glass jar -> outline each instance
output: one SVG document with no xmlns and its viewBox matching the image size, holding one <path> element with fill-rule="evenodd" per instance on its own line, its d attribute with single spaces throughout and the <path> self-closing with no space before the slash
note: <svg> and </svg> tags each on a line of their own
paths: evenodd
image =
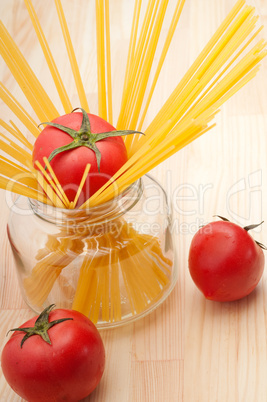
<svg viewBox="0 0 267 402">
<path fill-rule="evenodd" d="M 57 308 L 72 308 L 85 314 L 100 328 L 118 326 L 144 316 L 158 306 L 169 294 L 173 288 L 177 278 L 177 267 L 171 232 L 171 212 L 164 189 L 151 177 L 147 175 L 132 185 L 120 195 L 107 203 L 86 210 L 64 209 L 56 208 L 25 197 L 19 197 L 12 207 L 7 230 L 15 260 L 20 287 L 24 300 L 37 314 L 50 304 L 55 304 Z"/>
</svg>

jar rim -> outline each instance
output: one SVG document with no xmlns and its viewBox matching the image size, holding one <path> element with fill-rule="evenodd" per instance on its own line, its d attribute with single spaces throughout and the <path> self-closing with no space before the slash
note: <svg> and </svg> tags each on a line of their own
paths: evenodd
<svg viewBox="0 0 267 402">
<path fill-rule="evenodd" d="M 65 226 L 64 222 L 72 221 L 75 226 L 85 222 L 87 226 L 106 223 L 118 218 L 133 208 L 139 200 L 143 192 L 143 188 L 142 177 L 137 180 L 119 194 L 110 200 L 92 207 L 81 209 L 74 209 L 62 208 L 47 204 L 35 199 L 29 198 L 28 199 L 29 204 L 34 213 L 43 219 L 52 223 L 56 223 L 60 226 Z"/>
</svg>

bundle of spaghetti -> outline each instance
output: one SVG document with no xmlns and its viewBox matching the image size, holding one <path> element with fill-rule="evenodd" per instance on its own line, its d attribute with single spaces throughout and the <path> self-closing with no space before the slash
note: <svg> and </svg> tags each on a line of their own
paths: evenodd
<svg viewBox="0 0 267 402">
<path fill-rule="evenodd" d="M 145 247 L 141 246 L 143 249 L 141 252 L 139 246 L 142 244 L 139 238 L 136 244 L 136 249 L 125 248 L 121 254 L 120 265 L 122 274 L 128 297 L 130 302 L 132 314 L 137 314 L 143 312 L 148 307 L 150 303 L 155 302 L 160 296 L 161 298 L 165 286 L 169 283 L 170 279 L 162 269 L 161 265 L 158 266 L 150 253 L 150 245 Z M 172 261 L 169 259 L 169 269 L 172 265 Z M 143 268 L 145 263 L 146 269 L 144 270 Z M 162 252 L 158 255 L 161 257 Z M 158 240 L 152 239 L 156 242 Z"/>
<path fill-rule="evenodd" d="M 136 126 L 135 122 L 135 118 L 138 113 L 136 109 L 136 105 L 141 102 L 144 96 L 155 53 L 168 4 L 168 0 L 156 0 L 158 1 L 149 0 L 144 20 L 140 34 L 140 38 L 134 51 L 133 63 L 130 67 L 129 77 L 125 91 L 125 92 L 122 96 L 122 102 L 120 115 L 118 121 L 117 126 L 132 127 Z M 130 123 L 130 119 L 133 114 L 133 121 Z M 132 93 L 130 97 L 128 96 L 129 92 Z"/>
<path fill-rule="evenodd" d="M 71 227 L 66 230 L 62 228 L 57 235 L 49 235 L 44 248 L 40 249 L 35 257 L 37 262 L 29 276 L 24 279 L 24 287 L 27 299 L 36 306 L 41 307 L 48 297 L 63 269 L 72 264 L 79 266 L 79 277 L 75 293 L 69 294 L 68 299 L 74 298 L 73 308 L 82 312 L 87 315 L 96 323 L 99 318 L 105 322 L 115 322 L 121 320 L 121 298 L 127 296 L 130 301 L 132 314 L 136 314 L 142 311 L 153 301 L 157 300 L 163 293 L 170 280 L 172 260 L 163 254 L 157 237 L 138 233 L 133 227 L 124 220 L 116 222 L 120 226 L 119 237 L 114 237 L 113 231 L 107 231 L 106 224 L 101 234 L 97 225 L 95 235 L 90 228 L 90 237 L 86 231 L 80 236 Z M 124 283 L 123 289 L 121 284 L 122 278 Z"/>
<path fill-rule="evenodd" d="M 33 146 L 28 140 L 22 133 L 19 129 L 14 123 L 15 122 L 10 121 L 11 125 L 8 124 L 1 119 L 0 120 L 0 125 L 4 128 L 16 139 L 21 142 L 24 146 L 28 148 L 28 150 L 32 151 L 33 147 Z"/>
<path fill-rule="evenodd" d="M 105 234 L 92 237 L 86 241 L 87 245 L 87 251 L 82 264 L 78 282 L 73 303 L 73 308 L 83 312 L 95 322 L 97 322 L 99 318 L 100 306 L 102 303 L 102 315 L 108 323 L 109 319 L 108 308 L 109 310 L 109 276 L 111 267 L 109 262 L 111 249 L 107 249 L 108 240 Z"/>
<path fill-rule="evenodd" d="M 235 52 L 244 42 L 248 38 L 247 46 L 250 43 L 249 35 L 255 27 L 257 18 L 253 16 L 255 9 L 246 5 L 243 9 L 244 1 L 240 0 L 226 18 L 177 86 L 153 120 L 146 129 L 146 138 L 153 134 L 162 121 L 169 121 L 170 125 L 167 129 L 171 129 L 181 119 L 183 115 L 195 101 L 201 105 L 202 97 L 200 95 L 201 91 L 205 91 L 206 86 L 214 80 L 214 84 L 218 84 L 218 74 L 226 63 L 225 71 L 231 67 L 235 59 Z M 259 63 L 266 54 L 266 43 L 264 43 L 261 52 L 255 47 L 254 51 L 250 51 L 244 58 L 249 55 L 248 66 L 242 65 L 242 59 L 240 62 L 240 71 L 238 76 L 234 78 L 234 72 L 230 71 L 228 76 L 233 77 L 233 86 L 240 79 L 247 74 L 249 70 Z M 228 87 L 222 79 L 223 88 L 223 92 L 227 93 Z M 245 51 L 247 45 L 243 46 L 239 55 Z M 262 27 L 256 33 L 257 36 Z M 213 85 L 209 87 L 211 91 Z M 168 130 L 166 130 L 166 135 L 168 134 Z"/>
<path fill-rule="evenodd" d="M 64 85 L 53 57 L 47 41 L 44 34 L 37 15 L 33 7 L 31 0 L 24 0 L 30 16 L 31 20 L 44 54 L 47 64 L 49 68 L 56 87 L 61 101 L 65 111 L 65 113 L 70 113 L 73 109 L 71 103 Z"/>
<path fill-rule="evenodd" d="M 26 295 L 29 301 L 36 306 L 42 306 L 48 296 L 63 268 L 64 268 L 74 261 L 83 252 L 84 246 L 83 238 L 67 233 L 62 230 L 60 234 L 56 236 L 54 235 L 49 235 L 45 247 L 39 251 L 35 257 L 38 262 L 36 264 L 33 268 L 30 275 L 25 278 L 23 283 Z"/>
<path fill-rule="evenodd" d="M 168 1 L 164 1 L 158 2 L 149 1 L 139 37 L 137 42 L 137 29 L 139 18 L 137 17 L 134 21 L 132 30 L 129 50 L 125 80 L 122 98 L 121 110 L 117 125 L 117 127 L 136 127 L 140 114 L 153 63 L 166 12 Z M 139 126 L 141 128 L 158 79 L 171 42 L 182 12 L 185 0 L 178 0 L 176 7 L 173 13 L 173 17 L 169 27 L 168 32 L 160 57 L 149 93 L 146 102 Z M 137 15 L 139 16 L 141 6 L 137 0 L 136 5 Z M 132 138 L 126 138 L 125 141 L 127 147 L 132 143 Z"/>
<path fill-rule="evenodd" d="M 1 21 L 0 22 L 0 48 L 1 54 L 11 72 L 23 91 L 29 102 L 35 111 L 40 121 L 49 121 L 59 115 L 54 105 L 48 96 L 46 92 L 33 72 L 26 60 Z"/>
<path fill-rule="evenodd" d="M 62 5 L 60 0 L 55 0 L 56 7 L 64 39 L 69 59 L 73 74 L 78 94 L 80 101 L 81 107 L 89 112 L 89 108 L 87 99 L 81 77 L 80 72 L 74 50 L 70 35 L 67 24 Z M 52 70 L 52 75 L 55 75 L 53 71 Z M 43 121 L 48 121 L 46 120 L 40 120 Z"/>
<path fill-rule="evenodd" d="M 98 88 L 98 112 L 99 116 L 113 124 L 112 92 L 111 71 L 111 60 L 110 37 L 109 0 L 95 0 L 96 14 L 96 27 L 97 49 L 97 66 Z"/>
<path fill-rule="evenodd" d="M 162 68 L 169 48 L 174 34 L 182 12 L 186 0 L 181 0 L 177 2 L 176 7 L 174 11 L 173 16 L 163 48 L 158 64 L 156 70 L 146 101 L 145 105 L 142 111 L 142 114 L 139 120 L 138 126 L 140 131 L 144 123 L 145 118 L 155 89 Z"/>
<path fill-rule="evenodd" d="M 153 300 L 153 302 L 162 296 L 164 289 L 170 282 L 171 259 L 163 255 L 158 238 L 150 235 L 140 234 L 129 224 L 124 221 L 119 234 L 117 238 L 110 232 L 86 239 L 87 247 L 81 267 L 79 278 L 72 307 L 90 317 L 93 322 L 100 320 L 104 322 L 115 322 L 121 319 L 122 311 L 121 300 L 127 295 L 133 315 L 143 312 Z M 122 280 L 125 286 L 121 285 Z"/>
<path fill-rule="evenodd" d="M 86 202 L 82 206 L 82 208 L 86 208 L 94 206 L 108 201 L 122 192 L 133 182 L 137 180 L 154 167 L 156 166 L 188 143 L 208 130 L 212 128 L 212 126 L 208 127 L 206 123 L 210 120 L 206 118 L 205 120 L 197 119 L 192 123 L 192 121 L 187 121 L 182 123 L 179 128 L 180 139 L 176 139 L 176 143 L 173 142 L 172 135 L 176 135 L 176 131 L 171 132 L 164 143 L 154 144 L 159 141 L 160 136 L 158 131 L 156 136 L 151 136 L 144 146 L 139 149 L 123 166 L 114 176 L 111 181 L 107 183 Z M 160 130 L 164 130 L 166 122 Z M 213 115 L 209 117 L 212 119 Z"/>
<path fill-rule="evenodd" d="M 0 176 L 0 188 L 4 189 L 11 192 L 37 199 L 43 202 L 49 202 L 45 194 L 38 188 L 38 184 L 31 173 L 31 172 L 27 167 L 27 162 L 29 163 L 31 159 L 30 154 L 16 142 L 11 140 L 0 132 L 0 146 L 2 150 L 8 156 L 0 155 L 0 165 L 1 169 Z M 12 130 L 4 124 L 3 125 L 13 134 Z"/>
<path fill-rule="evenodd" d="M 24 283 L 24 287 L 26 295 L 29 301 L 35 305 L 40 307 L 45 301 L 49 295 L 62 270 L 77 259 L 79 264 L 85 249 L 88 251 L 92 248 L 89 245 L 95 244 L 95 236 L 94 231 L 90 226 L 87 231 L 86 226 L 82 228 L 82 235 L 81 232 L 81 227 L 75 223 L 75 218 L 80 218 L 80 214 L 73 214 L 73 219 L 74 221 L 72 225 L 59 227 L 61 229 L 55 234 L 48 234 L 44 247 L 40 248 L 35 256 L 36 263 L 32 270 L 30 275 L 25 278 Z M 83 186 L 83 178 L 82 180 L 79 189 Z"/>
<path fill-rule="evenodd" d="M 244 1 L 240 0 L 215 33 L 192 66 L 183 78 L 145 131 L 146 135 L 143 139 L 139 135 L 134 137 L 129 152 L 131 156 L 126 164 L 95 194 L 82 207 L 96 205 L 100 202 L 104 202 L 114 197 L 115 192 L 120 192 L 159 163 L 179 150 L 212 127 L 207 126 L 220 106 L 256 75 L 260 61 L 267 55 L 266 42 L 262 39 L 238 61 L 235 53 L 242 44 L 244 44 L 238 52 L 238 56 L 244 53 L 251 41 L 260 32 L 261 28 L 249 38 L 249 34 L 254 30 L 257 19 L 254 15 L 255 9 L 246 5 L 243 9 Z M 153 163 L 155 156 L 158 157 L 157 164 Z M 218 77 L 222 69 L 224 74 Z M 164 159 L 158 156 L 164 153 Z M 116 180 L 116 187 L 112 185 Z M 243 43 L 248 38 L 247 43 Z"/>
<path fill-rule="evenodd" d="M 19 119 L 23 124 L 28 131 L 36 138 L 40 133 L 40 129 L 37 124 L 28 113 L 17 100 L 4 85 L 4 84 L 0 82 L 0 98 L 12 111 Z"/>
<path fill-rule="evenodd" d="M 31 155 L 33 146 L 14 123 L 10 120 L 11 126 L 0 118 L 0 125 L 10 134 L 7 136 L 0 132 L 0 147 L 7 157 L 0 155 L 0 165 L 1 169 L 0 178 L 0 188 L 25 196 L 36 199 L 42 202 L 50 203 L 50 201 L 38 185 L 38 182 L 32 173 L 32 157 Z M 13 106 L 19 116 L 24 120 L 28 127 L 32 127 L 33 122 L 26 112 L 15 100 L 1 83 L 0 89 L 0 93 L 7 102 Z M 36 130 L 33 130 L 33 134 L 36 134 Z"/>
</svg>

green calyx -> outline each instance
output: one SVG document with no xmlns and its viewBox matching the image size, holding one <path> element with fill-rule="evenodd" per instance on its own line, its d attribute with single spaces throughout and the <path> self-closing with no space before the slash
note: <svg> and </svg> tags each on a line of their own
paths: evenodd
<svg viewBox="0 0 267 402">
<path fill-rule="evenodd" d="M 99 150 L 95 143 L 106 138 L 126 135 L 135 134 L 133 133 L 144 134 L 138 131 L 132 130 L 115 130 L 107 132 L 97 133 L 92 133 L 89 118 L 87 113 L 84 109 L 80 108 L 76 108 L 71 112 L 73 112 L 79 109 L 82 111 L 83 117 L 81 126 L 79 131 L 64 126 L 56 123 L 50 122 L 46 122 L 39 124 L 46 124 L 52 126 L 61 130 L 65 132 L 71 136 L 73 140 L 71 143 L 56 149 L 49 155 L 48 160 L 49 162 L 57 155 L 63 152 L 83 146 L 88 148 L 94 151 L 96 156 L 97 161 L 98 171 L 100 171 L 101 154 Z"/>
<path fill-rule="evenodd" d="M 262 221 L 262 222 L 258 224 L 254 224 L 243 227 L 243 229 L 247 231 L 252 230 L 256 228 L 264 223 L 264 221 Z M 255 240 L 255 243 L 261 248 L 265 250 L 267 250 L 267 247 L 263 244 Z M 231 222 L 228 219 L 219 215 L 214 215 L 216 216 L 224 221 L 229 222 Z"/>
<path fill-rule="evenodd" d="M 35 323 L 34 327 L 17 328 L 9 330 L 8 334 L 11 331 L 19 331 L 24 332 L 26 333 L 21 342 L 21 348 L 26 340 L 30 337 L 34 335 L 40 335 L 44 341 L 51 345 L 51 341 L 48 332 L 49 329 L 55 325 L 67 320 L 73 320 L 73 318 L 64 318 L 56 320 L 55 320 L 51 322 L 48 321 L 50 311 L 56 306 L 53 304 L 48 307 L 40 314 Z"/>
</svg>

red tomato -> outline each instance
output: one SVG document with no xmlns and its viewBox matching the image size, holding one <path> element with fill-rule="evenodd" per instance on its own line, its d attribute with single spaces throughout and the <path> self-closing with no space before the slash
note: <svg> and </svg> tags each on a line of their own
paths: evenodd
<svg viewBox="0 0 267 402">
<path fill-rule="evenodd" d="M 225 220 L 210 223 L 200 229 L 193 237 L 189 252 L 189 269 L 192 279 L 207 299 L 217 301 L 230 301 L 237 300 L 246 296 L 254 290 L 262 276 L 264 268 L 264 256 L 262 248 L 264 246 L 257 244 L 247 231 L 255 226 L 244 228 Z"/>
<path fill-rule="evenodd" d="M 75 197 L 83 175 L 86 166 L 89 162 L 91 165 L 90 171 L 78 201 L 77 206 L 81 205 L 84 202 L 109 180 L 127 161 L 127 151 L 123 139 L 119 136 L 126 132 L 119 132 L 118 136 L 111 136 L 97 141 L 96 146 L 101 153 L 100 171 L 99 171 L 95 152 L 87 146 L 88 142 L 84 141 L 82 146 L 62 152 L 54 157 L 51 161 L 51 165 L 69 200 L 73 201 Z M 73 143 L 73 138 L 67 133 L 53 126 L 47 125 L 37 138 L 34 145 L 33 154 L 33 163 L 38 160 L 44 167 L 43 157 L 49 158 L 50 154 L 57 148 Z M 83 119 L 83 113 L 79 112 L 75 112 L 58 117 L 52 122 L 72 129 L 78 133 L 81 128 Z M 113 132 L 117 129 L 101 118 L 92 114 L 87 114 L 89 118 L 91 134 Z"/>
<path fill-rule="evenodd" d="M 76 311 L 61 309 L 57 309 L 49 313 L 49 323 L 66 317 L 71 319 L 56 324 L 47 330 L 52 344 L 47 343 L 40 335 L 33 335 L 26 339 L 21 348 L 21 343 L 25 333 L 16 330 L 3 349 L 1 362 L 4 375 L 7 381 L 14 391 L 23 398 L 30 402 L 70 401 L 76 402 L 87 396 L 96 388 L 103 374 L 105 362 L 105 354 L 102 340 L 94 324 L 84 315 Z M 20 328 L 33 327 L 37 318 L 36 316 L 22 325 Z"/>
</svg>

